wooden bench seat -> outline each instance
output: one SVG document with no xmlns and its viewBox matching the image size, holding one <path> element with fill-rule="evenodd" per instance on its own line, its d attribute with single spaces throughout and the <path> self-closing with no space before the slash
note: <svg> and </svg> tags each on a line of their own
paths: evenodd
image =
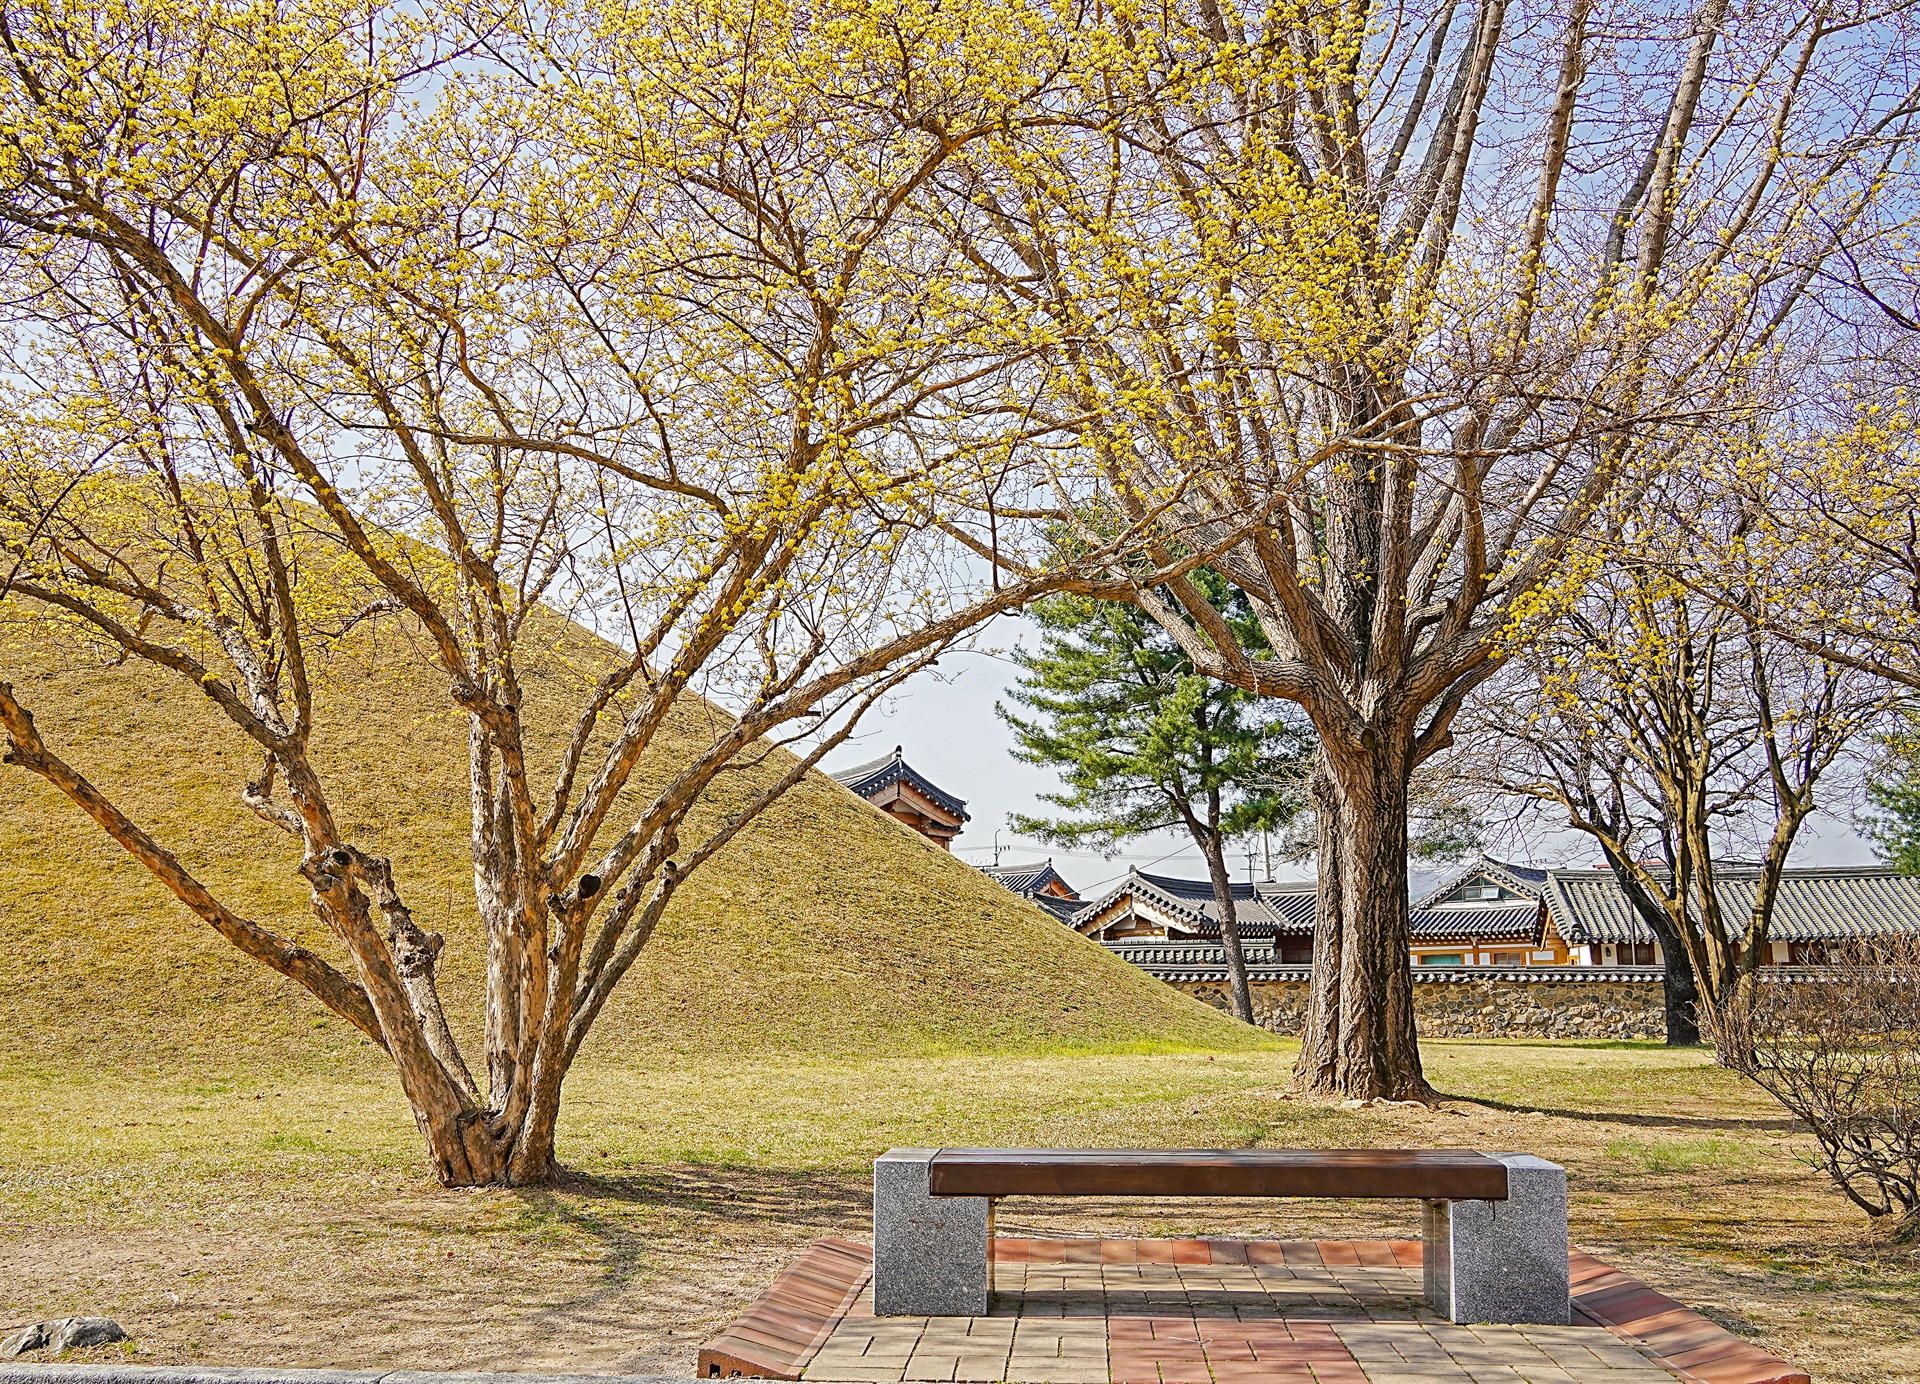
<svg viewBox="0 0 1920 1384">
<path fill-rule="evenodd" d="M 1507 1200 L 1507 1166 L 1472 1150 L 1142 1150 L 940 1149 L 929 1163 L 929 1190 L 932 1195 L 989 1197 L 1105 1195 L 1389 1198 Z"/>
<path fill-rule="evenodd" d="M 1567 1324 L 1569 1302 L 1566 1170 L 1533 1156 L 1460 1150 L 1184 1150 L 894 1149 L 876 1160 L 874 1191 L 874 1302 L 878 1315 L 982 1315 L 990 1300 L 994 1203 L 1007 1196 L 1283 1197 L 1398 1198 L 1422 1202 L 1424 1291 L 1434 1308 L 1453 1321 Z"/>
</svg>

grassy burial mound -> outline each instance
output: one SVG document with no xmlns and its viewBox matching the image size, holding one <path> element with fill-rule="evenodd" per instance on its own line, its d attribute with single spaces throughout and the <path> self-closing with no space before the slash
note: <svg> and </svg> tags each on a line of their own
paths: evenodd
<svg viewBox="0 0 1920 1384">
<path fill-rule="evenodd" d="M 582 1058 L 615 1062 L 687 1052 L 852 1054 L 1259 1046 L 1266 1040 L 1114 958 L 816 773 L 790 793 L 688 883 L 596 1027 Z M 182 907 L 50 785 L 24 772 L 0 770 L 0 1007 L 8 1056 L 19 1067 L 291 1063 L 309 1071 L 385 1065 L 376 1049 L 291 983 L 242 956 Z M 234 907 L 344 965 L 344 951 L 309 913 L 294 843 L 243 809 L 237 790 L 258 764 L 250 744 L 188 688 L 139 665 L 108 666 L 81 650 L 34 645 L 0 628 L 0 678 L 11 681 L 48 741 Z M 441 981 L 461 1044 L 476 1052 L 485 961 L 468 868 L 465 724 L 392 626 L 370 632 L 330 666 L 320 704 L 324 772 L 359 845 L 392 856 L 399 885 L 422 924 L 447 935 Z M 581 629 L 560 627 L 527 679 L 530 702 L 549 701 L 555 726 L 606 650 Z M 636 776 L 648 792 L 716 713 L 696 702 Z M 777 771 L 780 751 L 762 767 L 722 781 L 702 810 L 720 814 L 756 775 Z"/>
</svg>

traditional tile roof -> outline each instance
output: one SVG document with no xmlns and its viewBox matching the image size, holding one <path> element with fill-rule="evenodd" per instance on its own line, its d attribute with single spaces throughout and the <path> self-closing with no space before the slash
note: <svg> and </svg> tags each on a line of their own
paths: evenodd
<svg viewBox="0 0 1920 1384">
<path fill-rule="evenodd" d="M 1076 926 L 1089 921 L 1128 895 L 1174 917 L 1202 936 L 1219 934 L 1219 913 L 1210 881 L 1180 879 L 1131 870 L 1128 877 L 1074 916 Z M 1409 917 L 1414 941 L 1531 939 L 1538 933 L 1538 905 L 1533 900 L 1470 908 L 1415 908 Z M 1258 883 L 1233 883 L 1236 919 L 1244 939 L 1311 936 L 1317 912 L 1317 887 L 1309 882 L 1282 886 L 1268 882 Z"/>
<path fill-rule="evenodd" d="M 1630 909 L 1610 870 L 1543 869 L 1482 860 L 1428 890 L 1410 909 L 1411 940 L 1416 946 L 1467 942 L 1541 944 L 1548 917 L 1570 946 L 1656 940 Z M 1920 932 L 1920 878 L 1908 878 L 1882 867 L 1792 868 L 1783 875 L 1770 937 L 1781 942 L 1829 941 Z M 1072 916 L 1081 927 L 1128 895 L 1194 934 L 1188 941 L 1108 941 L 1110 949 L 1162 979 L 1181 981 L 1221 980 L 1226 974 L 1210 884 L 1137 872 Z M 1274 942 L 1311 935 L 1318 900 L 1312 886 L 1233 885 L 1249 967 L 1263 979 L 1306 978 L 1309 966 L 1280 964 Z M 1415 966 L 1414 975 L 1420 983 L 1454 983 L 1476 979 L 1658 981 L 1663 967 L 1532 965 L 1520 968 Z M 1755 866 L 1724 862 L 1716 867 L 1723 907 L 1730 924 L 1743 927 L 1759 874 Z M 1447 902 L 1451 895 L 1477 878 L 1491 879 L 1517 899 Z"/>
<path fill-rule="evenodd" d="M 1826 941 L 1901 933 L 1920 933 L 1920 879 L 1904 877 L 1885 867 L 1789 868 L 1782 877 L 1770 934 L 1777 942 Z M 1543 900 L 1557 929 L 1570 945 L 1655 941 L 1653 933 L 1634 914 L 1611 870 L 1537 869 L 1483 858 L 1439 883 L 1414 903 L 1416 921 L 1425 910 L 1468 916 L 1510 908 L 1513 904 L 1444 903 L 1458 889 L 1484 876 L 1521 897 Z M 1755 894 L 1759 871 L 1756 865 L 1729 861 L 1716 864 L 1716 884 L 1729 925 L 1743 928 Z M 1415 938 L 1444 925 L 1436 919 L 1415 924 Z M 1468 935 L 1464 920 L 1459 935 Z"/>
<path fill-rule="evenodd" d="M 1920 878 L 1905 877 L 1886 867 L 1788 868 L 1781 880 L 1770 930 L 1772 940 L 1786 942 L 1831 940 L 1920 933 Z M 1546 903 L 1561 934 L 1572 944 L 1653 941 L 1653 933 L 1634 914 L 1610 870 L 1549 870 Z M 1756 866 L 1721 864 L 1716 868 L 1716 885 L 1728 926 L 1743 929 L 1755 894 L 1759 872 Z"/>
<path fill-rule="evenodd" d="M 1072 892 L 1072 888 L 1055 870 L 1050 859 L 1041 863 L 999 866 L 980 866 L 979 868 L 1009 890 L 1024 897 L 1034 896 L 1055 880 Z M 1073 902 L 1076 909 L 1081 906 L 1080 901 L 1062 899 L 1061 902 Z"/>
<path fill-rule="evenodd" d="M 1412 906 L 1417 909 L 1431 907 L 1443 902 L 1454 892 L 1481 877 L 1489 878 L 1522 897 L 1539 899 L 1551 871 L 1543 868 L 1523 866 L 1482 857 L 1472 865 L 1446 877 L 1413 902 Z"/>
<path fill-rule="evenodd" d="M 1410 911 L 1410 932 L 1415 943 L 1424 942 L 1474 939 L 1495 940 L 1533 938 L 1539 930 L 1539 904 L 1528 900 L 1480 908 L 1415 908 Z"/>
<path fill-rule="evenodd" d="M 896 782 L 910 782 L 914 789 L 957 816 L 962 821 L 970 820 L 970 814 L 965 809 L 965 802 L 942 790 L 904 761 L 902 747 L 896 746 L 891 755 L 846 769 L 832 772 L 829 776 L 861 797 L 870 797 L 880 790 Z"/>
<path fill-rule="evenodd" d="M 1084 901 L 1076 898 L 1072 899 L 1046 894 L 1033 894 L 1027 898 L 1063 923 L 1070 926 L 1076 914 L 1085 906 Z"/>
<path fill-rule="evenodd" d="M 1133 868 L 1125 879 L 1074 915 L 1075 926 L 1084 924 L 1128 895 L 1173 917 L 1195 932 L 1218 934 L 1220 923 L 1219 910 L 1210 881 L 1154 875 Z M 1236 882 L 1231 885 L 1236 920 L 1243 938 L 1281 935 L 1311 935 L 1316 899 L 1313 884 L 1281 886 L 1269 882 L 1258 884 Z"/>
<path fill-rule="evenodd" d="M 1611 982 L 1660 984 L 1665 973 L 1662 967 L 1533 966 L 1518 967 L 1414 966 L 1410 971 L 1416 984 L 1455 984 L 1489 980 Z M 1223 947 L 1215 943 L 1106 942 L 1111 951 L 1159 979 L 1176 982 L 1222 982 L 1228 977 Z M 1251 978 L 1258 980 L 1308 980 L 1312 974 L 1310 965 L 1280 963 L 1271 946 L 1250 945 L 1243 948 Z"/>
</svg>

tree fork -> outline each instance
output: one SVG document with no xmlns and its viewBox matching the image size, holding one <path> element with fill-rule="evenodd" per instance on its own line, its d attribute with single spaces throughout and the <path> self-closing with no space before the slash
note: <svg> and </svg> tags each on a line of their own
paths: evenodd
<svg viewBox="0 0 1920 1384">
<path fill-rule="evenodd" d="M 372 921 L 367 897 L 353 882 L 350 853 L 345 868 L 336 863 L 344 848 L 337 846 L 303 862 L 300 871 L 310 881 L 313 910 L 347 945 L 378 1018 L 403 1088 L 443 1186 L 493 1185 L 507 1181 L 507 1148 L 492 1133 L 476 1103 L 434 1053 L 386 945 Z"/>
</svg>

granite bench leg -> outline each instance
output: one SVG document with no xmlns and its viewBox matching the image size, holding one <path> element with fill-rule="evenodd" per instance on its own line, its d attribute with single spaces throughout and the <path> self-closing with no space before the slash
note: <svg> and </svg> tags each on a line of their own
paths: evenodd
<svg viewBox="0 0 1920 1384">
<path fill-rule="evenodd" d="M 984 1197 L 933 1197 L 929 1193 L 930 1162 L 939 1149 L 889 1149 L 874 1164 L 874 1311 L 876 1315 L 979 1316 L 987 1313 L 991 1287 L 992 1200 Z"/>
<path fill-rule="evenodd" d="M 1423 1214 L 1424 1282 L 1427 1299 L 1435 1310 L 1453 1322 L 1568 1325 L 1570 1318 L 1569 1250 L 1566 1169 L 1531 1155 L 1488 1153 L 1508 1167 L 1508 1200 L 1426 1200 Z"/>
</svg>

